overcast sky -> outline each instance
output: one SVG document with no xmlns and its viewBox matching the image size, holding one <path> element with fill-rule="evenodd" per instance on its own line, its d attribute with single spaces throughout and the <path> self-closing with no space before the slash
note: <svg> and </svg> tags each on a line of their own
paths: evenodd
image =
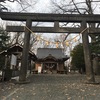
<svg viewBox="0 0 100 100">
<path fill-rule="evenodd" d="M 37 12 L 50 12 L 51 11 L 50 8 L 50 0 L 38 0 L 40 1 L 36 4 L 35 8 Z"/>
<path fill-rule="evenodd" d="M 24 3 L 25 5 L 27 1 L 29 5 L 26 5 L 25 8 L 27 9 L 24 9 L 28 11 L 27 12 L 42 13 L 48 13 L 52 12 L 51 9 L 52 8 L 51 4 L 51 0 L 22 0 Z M 4 3 L 5 6 L 6 4 L 9 9 L 9 11 L 16 12 L 22 12 L 22 10 L 18 3 L 16 2 L 8 2 Z M 100 14 L 100 3 L 99 2 L 95 2 L 93 3 L 92 3 L 95 15 L 96 14 Z M 67 1 L 67 0 L 55 0 L 59 3 L 60 2 L 60 5 L 61 3 L 60 1 L 63 1 L 61 2 L 63 3 L 66 4 L 65 1 L 70 2 L 70 0 Z M 74 1 L 78 2 L 82 2 L 86 0 L 80 0 L 82 1 L 76 0 Z M 82 4 L 83 5 L 79 4 L 80 7 L 83 7 L 81 6 L 86 7 L 85 3 L 84 5 Z M 35 6 L 33 1 L 37 1 L 36 5 Z M 93 0 L 95 1 L 97 0 Z M 31 2 L 28 2 L 29 1 Z"/>
<path fill-rule="evenodd" d="M 47 13 L 51 12 L 50 7 L 50 0 L 37 0 L 37 2 L 34 6 L 34 1 L 33 3 L 34 0 L 33 1 L 31 0 L 32 2 L 28 3 L 30 4 L 25 6 L 26 9 L 24 9 L 28 11 L 27 12 L 41 13 Z M 18 3 L 16 2 L 12 3 L 14 2 L 5 2 L 7 3 L 3 3 L 9 8 L 9 11 L 14 12 L 21 12 L 22 10 Z M 26 1 L 27 1 L 28 0 L 26 0 Z M 30 6 L 29 7 L 29 5 L 30 5 Z"/>
</svg>

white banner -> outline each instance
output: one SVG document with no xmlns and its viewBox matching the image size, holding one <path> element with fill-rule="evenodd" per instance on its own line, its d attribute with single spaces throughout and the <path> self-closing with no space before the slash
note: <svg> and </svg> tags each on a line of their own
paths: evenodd
<svg viewBox="0 0 100 100">
<path fill-rule="evenodd" d="M 38 66 L 38 73 L 41 73 L 42 69 L 42 67 L 40 66 Z"/>
<path fill-rule="evenodd" d="M 17 57 L 16 56 L 12 54 L 11 59 L 11 65 L 15 65 L 16 67 Z"/>
</svg>

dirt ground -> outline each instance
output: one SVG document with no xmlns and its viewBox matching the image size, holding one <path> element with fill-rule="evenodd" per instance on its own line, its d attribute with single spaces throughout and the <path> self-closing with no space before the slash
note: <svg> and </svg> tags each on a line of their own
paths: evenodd
<svg viewBox="0 0 100 100">
<path fill-rule="evenodd" d="M 30 83 L 26 84 L 14 84 L 13 81 L 7 82 L 1 82 L 0 85 L 0 100 L 100 100 L 100 84 L 85 84 L 84 81 L 86 77 L 85 75 L 75 74 L 67 74 L 69 75 L 63 74 L 34 74 L 30 76 L 29 77 Z M 98 81 L 100 80 L 100 76 L 96 76 L 96 80 Z"/>
</svg>

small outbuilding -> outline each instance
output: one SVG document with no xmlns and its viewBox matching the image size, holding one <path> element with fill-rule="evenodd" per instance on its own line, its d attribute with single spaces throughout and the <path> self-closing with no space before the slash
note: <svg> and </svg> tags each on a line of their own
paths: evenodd
<svg viewBox="0 0 100 100">
<path fill-rule="evenodd" d="M 15 70 L 19 71 L 21 66 L 21 62 L 22 56 L 23 46 L 18 43 L 16 43 L 8 47 L 8 49 L 4 50 L 1 52 L 0 53 L 0 57 L 3 57 L 4 59 L 5 64 L 3 65 L 3 69 L 4 69 L 8 68 L 14 70 L 12 71 L 17 71 Z M 28 57 L 29 55 L 28 60 L 28 68 L 26 68 L 30 70 L 30 73 L 33 66 L 31 65 L 34 64 L 36 59 L 36 55 L 31 51 L 29 51 L 29 53 Z"/>
</svg>

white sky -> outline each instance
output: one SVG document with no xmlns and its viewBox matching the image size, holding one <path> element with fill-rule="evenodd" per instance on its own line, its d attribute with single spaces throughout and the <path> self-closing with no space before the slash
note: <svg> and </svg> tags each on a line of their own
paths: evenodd
<svg viewBox="0 0 100 100">
<path fill-rule="evenodd" d="M 39 2 L 35 5 L 35 9 L 37 9 L 34 11 L 39 12 L 50 12 L 50 8 L 49 10 L 50 6 L 50 0 L 39 0 Z"/>
<path fill-rule="evenodd" d="M 25 5 L 25 6 L 27 9 L 26 9 L 28 12 L 34 12 L 34 13 L 47 13 L 47 12 L 49 13 L 51 10 L 50 10 L 50 0 L 37 0 L 37 3 L 34 5 L 34 2 L 33 1 L 35 1 L 33 0 L 33 1 L 31 0 L 31 2 L 29 3 L 29 5 Z M 10 9 L 11 12 L 21 12 L 22 10 L 21 8 L 17 2 L 14 2 L 12 3 L 12 2 L 7 2 L 3 4 L 7 5 L 7 6 Z M 28 2 L 28 1 L 26 0 Z M 29 5 L 30 5 L 30 6 Z"/>
</svg>

